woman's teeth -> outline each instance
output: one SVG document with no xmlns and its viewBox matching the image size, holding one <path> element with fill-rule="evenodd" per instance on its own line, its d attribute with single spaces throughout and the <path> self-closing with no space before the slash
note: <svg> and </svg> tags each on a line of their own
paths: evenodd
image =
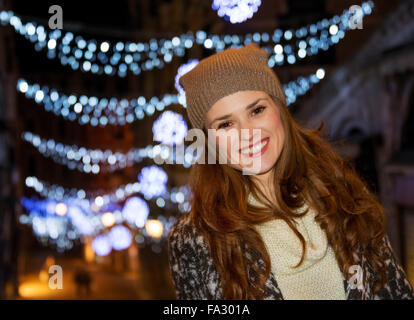
<svg viewBox="0 0 414 320">
<path fill-rule="evenodd" d="M 252 148 L 244 149 L 241 152 L 241 153 L 246 155 L 250 154 L 254 154 L 261 151 L 262 148 L 268 143 L 268 139 L 267 139 L 262 142 L 262 143 L 254 145 Z"/>
</svg>

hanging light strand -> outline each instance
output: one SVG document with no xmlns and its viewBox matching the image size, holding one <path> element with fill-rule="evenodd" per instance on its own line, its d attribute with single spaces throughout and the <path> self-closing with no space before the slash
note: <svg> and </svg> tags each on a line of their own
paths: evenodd
<svg viewBox="0 0 414 320">
<path fill-rule="evenodd" d="M 114 125 L 122 125 L 143 119 L 145 115 L 150 116 L 154 115 L 156 110 L 163 111 L 167 106 L 174 105 L 179 105 L 186 107 L 185 97 L 181 94 L 166 94 L 159 98 L 155 96 L 151 98 L 147 102 L 145 98 L 141 96 L 135 99 L 119 99 L 114 97 L 108 98 L 100 98 L 93 96 L 71 94 L 67 95 L 60 92 L 56 89 L 45 86 L 41 87 L 38 83 L 31 84 L 22 78 L 17 81 L 16 91 L 24 94 L 26 98 L 34 100 L 38 104 L 43 105 L 44 110 L 71 121 L 77 120 L 80 125 L 91 124 L 89 125 L 104 127 L 109 124 Z M 311 84 L 318 82 L 321 78 L 317 72 L 309 77 L 299 77 L 298 80 L 283 85 L 285 90 L 290 90 L 285 94 L 292 98 L 288 100 L 288 104 L 296 100 L 297 96 L 305 94 L 312 86 Z"/>
<path fill-rule="evenodd" d="M 75 145 L 69 145 L 58 142 L 53 139 L 45 139 L 31 132 L 22 132 L 22 139 L 32 145 L 39 152 L 44 156 L 50 158 L 57 163 L 65 166 L 71 170 L 75 170 L 86 173 L 97 174 L 104 172 L 111 172 L 129 167 L 141 162 L 145 159 L 153 159 L 155 163 L 182 164 L 185 168 L 189 168 L 196 160 L 198 157 L 191 152 L 187 152 L 187 147 L 183 145 L 184 153 L 176 152 L 174 146 L 159 144 L 154 146 L 150 145 L 144 148 L 133 148 L 125 153 L 119 152 L 112 152 L 111 150 L 89 149 Z"/>
<path fill-rule="evenodd" d="M 274 29 L 273 34 L 256 32 L 245 35 L 228 35 L 207 34 L 204 30 L 199 30 L 194 33 L 190 32 L 168 39 L 151 39 L 147 42 L 128 42 L 119 41 L 113 44 L 108 40 L 99 42 L 95 39 L 85 40 L 81 35 L 75 35 L 71 32 L 63 32 L 58 29 L 49 31 L 43 26 L 34 22 L 22 23 L 21 18 L 10 11 L 0 11 L 0 24 L 5 25 L 10 25 L 20 34 L 33 43 L 35 50 L 39 51 L 46 49 L 48 59 L 58 59 L 62 65 L 69 66 L 74 70 L 79 70 L 96 74 L 116 75 L 120 77 L 125 77 L 129 71 L 136 75 L 140 74 L 144 71 L 163 68 L 167 64 L 171 62 L 174 56 L 184 57 L 186 51 L 196 44 L 201 45 L 205 48 L 219 52 L 229 47 L 234 48 L 240 47 L 252 42 L 262 46 L 271 54 L 278 43 L 288 55 L 287 62 L 292 64 L 308 55 L 316 54 L 319 49 L 326 50 L 344 37 L 344 33 L 350 29 L 353 14 L 347 9 L 341 14 L 295 30 L 291 29 L 286 30 Z M 361 3 L 359 15 L 360 19 L 371 13 L 375 3 L 371 1 Z M 273 58 L 280 65 L 286 62 L 280 55 Z M 293 44 L 282 45 L 281 42 L 289 42 Z M 306 45 L 307 49 L 300 48 Z"/>
<path fill-rule="evenodd" d="M 40 195 L 46 198 L 62 201 L 66 199 L 87 199 L 90 203 L 97 202 L 102 206 L 114 202 L 119 202 L 134 194 L 139 193 L 146 195 L 146 190 L 141 190 L 141 182 L 136 182 L 123 185 L 108 193 L 104 193 L 100 191 L 87 192 L 83 189 L 70 188 L 65 188 L 61 186 L 44 182 L 33 176 L 28 176 L 25 180 L 26 187 L 33 189 Z M 187 185 L 171 188 L 171 190 L 165 190 L 161 195 L 146 197 L 146 199 L 154 199 L 158 207 L 163 207 L 167 204 L 171 205 L 178 204 L 179 211 L 186 212 L 189 208 L 188 198 L 189 196 L 189 190 Z"/>
<path fill-rule="evenodd" d="M 100 210 L 92 207 L 87 200 L 73 199 L 68 199 L 58 202 L 52 198 L 40 199 L 36 197 L 28 198 L 22 197 L 20 203 L 27 212 L 20 215 L 19 220 L 21 224 L 30 226 L 38 240 L 44 244 L 53 245 L 61 252 L 72 249 L 74 243 L 87 237 L 93 237 L 98 239 L 103 235 L 105 235 L 110 227 L 109 233 L 115 228 L 124 224 L 128 225 L 131 229 L 135 230 L 136 234 L 135 240 L 143 247 L 147 243 L 151 243 L 151 236 L 145 232 L 145 228 L 150 222 L 155 221 L 162 225 L 163 231 L 159 240 L 165 239 L 171 226 L 175 223 L 176 219 L 174 216 L 166 217 L 162 215 L 154 216 L 150 213 L 148 206 L 143 199 L 135 196 L 128 199 L 125 203 L 123 207 L 114 205 L 111 206 L 111 211 L 105 212 L 105 207 Z M 102 244 L 98 244 L 94 251 L 100 255 L 108 255 L 112 248 L 116 250 L 121 250 L 130 245 L 121 246 L 117 241 L 110 241 L 106 244 L 108 248 L 102 248 Z M 66 213 L 62 214 L 62 210 Z"/>
</svg>

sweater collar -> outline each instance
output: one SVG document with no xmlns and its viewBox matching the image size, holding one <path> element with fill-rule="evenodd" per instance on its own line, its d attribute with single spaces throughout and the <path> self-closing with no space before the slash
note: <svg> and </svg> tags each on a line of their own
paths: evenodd
<svg viewBox="0 0 414 320">
<path fill-rule="evenodd" d="M 296 227 L 306 241 L 306 254 L 303 262 L 298 268 L 290 268 L 299 262 L 302 255 L 302 246 L 300 240 L 283 219 L 275 219 L 255 226 L 256 230 L 260 233 L 267 247 L 279 256 L 281 262 L 278 266 L 277 272 L 288 274 L 300 272 L 308 268 L 325 257 L 328 247 L 328 243 L 325 231 L 321 229 L 318 223 L 314 220 L 315 216 L 315 212 L 309 207 L 308 211 L 303 217 L 295 218 Z M 260 206 L 264 206 L 250 193 L 248 197 L 248 202 L 253 205 Z M 306 203 L 301 208 L 295 211 L 301 213 L 308 208 Z"/>
</svg>

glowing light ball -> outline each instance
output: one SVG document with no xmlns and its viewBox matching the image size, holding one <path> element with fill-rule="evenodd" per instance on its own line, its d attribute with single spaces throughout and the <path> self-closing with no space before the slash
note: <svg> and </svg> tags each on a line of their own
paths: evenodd
<svg viewBox="0 0 414 320">
<path fill-rule="evenodd" d="M 162 222 L 156 219 L 151 219 L 146 222 L 145 227 L 147 233 L 150 237 L 155 238 L 159 238 L 162 236 L 163 232 L 163 226 Z"/>
<path fill-rule="evenodd" d="M 162 170 L 159 166 L 153 165 L 149 167 L 144 167 L 138 177 L 140 185 L 140 192 L 144 195 L 146 199 L 151 199 L 150 198 L 162 195 L 166 190 L 166 185 L 168 177 L 164 170 Z"/>
<path fill-rule="evenodd" d="M 95 199 L 95 204 L 99 207 L 103 206 L 104 202 L 103 197 L 99 196 L 98 195 Z"/>
<path fill-rule="evenodd" d="M 131 233 L 128 228 L 122 225 L 117 225 L 112 228 L 109 233 L 108 236 L 113 249 L 118 250 L 123 250 L 127 248 L 131 245 L 132 241 L 132 237 Z"/>
<path fill-rule="evenodd" d="M 114 215 L 110 212 L 105 212 L 107 213 L 102 214 L 101 218 L 102 224 L 106 227 L 110 227 L 114 225 L 115 223 L 115 219 Z"/>
<path fill-rule="evenodd" d="M 25 93 L 27 92 L 28 88 L 28 84 L 25 80 L 21 79 L 19 79 L 17 83 L 17 88 L 20 92 Z"/>
<path fill-rule="evenodd" d="M 56 204 L 55 210 L 57 215 L 62 216 L 66 215 L 67 211 L 67 208 L 66 204 L 62 203 L 57 203 L 59 204 Z"/>
<path fill-rule="evenodd" d="M 316 75 L 318 79 L 323 79 L 325 76 L 325 70 L 322 68 L 321 68 L 317 70 Z"/>
<path fill-rule="evenodd" d="M 131 225 L 135 226 L 139 228 L 144 227 L 146 221 L 149 214 L 149 208 L 147 204 L 144 200 L 137 196 L 129 198 L 126 202 L 122 210 L 122 214 L 125 220 Z"/>
<path fill-rule="evenodd" d="M 212 5 L 212 9 L 217 10 L 219 16 L 224 18 L 232 23 L 239 23 L 243 22 L 248 19 L 252 18 L 253 14 L 257 12 L 258 8 L 261 4 L 261 0 L 214 0 Z"/>
<path fill-rule="evenodd" d="M 187 125 L 182 115 L 168 110 L 162 113 L 154 123 L 152 128 L 154 141 L 157 141 L 169 145 L 178 145 L 182 144 L 185 137 L 187 133 Z"/>
<path fill-rule="evenodd" d="M 106 235 L 102 234 L 95 237 L 92 242 L 92 248 L 95 253 L 99 256 L 105 256 L 109 254 L 112 250 L 112 249 L 110 241 Z"/>
</svg>

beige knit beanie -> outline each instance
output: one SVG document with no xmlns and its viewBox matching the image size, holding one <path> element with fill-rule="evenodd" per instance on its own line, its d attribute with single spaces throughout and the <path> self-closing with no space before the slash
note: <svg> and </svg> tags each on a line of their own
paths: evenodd
<svg viewBox="0 0 414 320">
<path fill-rule="evenodd" d="M 184 91 L 186 96 L 187 114 L 193 127 L 203 129 L 206 114 L 213 104 L 223 97 L 239 91 L 248 90 L 252 90 L 263 91 L 279 99 L 286 105 L 286 100 L 284 91 L 277 76 L 274 72 L 268 65 L 268 57 L 267 52 L 256 44 L 251 43 L 241 48 L 230 48 L 203 59 L 191 70 L 180 77 L 179 82 Z"/>
</svg>

